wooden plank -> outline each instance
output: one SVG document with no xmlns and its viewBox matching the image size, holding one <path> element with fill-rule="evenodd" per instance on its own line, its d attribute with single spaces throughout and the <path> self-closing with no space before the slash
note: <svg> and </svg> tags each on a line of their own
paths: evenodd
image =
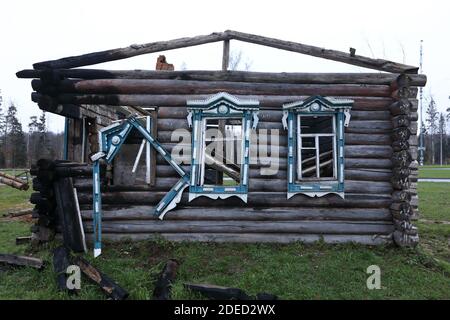
<svg viewBox="0 0 450 320">
<path fill-rule="evenodd" d="M 86 252 L 86 247 L 83 227 L 79 216 L 80 212 L 79 211 L 77 197 L 75 196 L 75 192 L 71 178 L 60 178 L 53 184 L 57 206 L 58 217 L 63 229 L 64 244 L 75 252 Z"/>
<path fill-rule="evenodd" d="M 53 250 L 53 267 L 56 274 L 57 282 L 58 289 L 62 291 L 68 290 L 67 285 L 67 268 L 71 265 L 70 258 L 70 253 L 67 248 L 63 246 L 59 246 Z"/>
<path fill-rule="evenodd" d="M 0 264 L 6 264 L 12 266 L 22 266 L 31 267 L 40 270 L 44 268 L 44 261 L 38 258 L 25 256 L 8 254 L 1 254 L 0 252 Z"/>
</svg>

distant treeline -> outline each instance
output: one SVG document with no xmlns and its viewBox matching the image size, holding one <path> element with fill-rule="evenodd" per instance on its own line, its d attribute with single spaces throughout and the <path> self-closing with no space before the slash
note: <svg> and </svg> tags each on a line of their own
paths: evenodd
<svg viewBox="0 0 450 320">
<path fill-rule="evenodd" d="M 450 120 L 450 108 L 447 109 L 447 113 L 438 111 L 436 103 L 432 95 L 430 96 L 428 106 L 426 110 L 425 122 L 423 124 L 424 128 L 424 145 L 425 149 L 424 156 L 424 164 L 442 164 L 450 164 L 450 137 L 447 133 L 447 127 Z"/>
<path fill-rule="evenodd" d="M 29 168 L 38 158 L 62 159 L 63 155 L 63 133 L 56 134 L 47 130 L 46 116 L 44 111 L 39 118 L 31 115 L 30 122 L 27 124 L 28 132 L 24 131 L 21 123 L 17 117 L 17 109 L 13 102 L 6 106 L 2 105 L 2 101 L 0 96 L 0 168 Z"/>
</svg>

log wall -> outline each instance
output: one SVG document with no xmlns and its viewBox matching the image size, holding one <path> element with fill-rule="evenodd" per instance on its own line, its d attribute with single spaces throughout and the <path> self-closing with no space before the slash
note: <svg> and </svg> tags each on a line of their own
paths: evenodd
<svg viewBox="0 0 450 320">
<path fill-rule="evenodd" d="M 413 78 L 407 92 L 399 90 L 400 86 L 391 84 L 391 80 L 376 74 L 364 74 L 355 84 L 355 78 L 330 76 L 330 84 L 324 76 L 301 76 L 308 81 L 294 81 L 292 77 L 275 77 L 273 81 L 265 74 L 258 83 L 257 75 L 227 77 L 222 73 L 216 78 L 208 72 L 205 80 L 200 73 L 194 80 L 170 77 L 171 73 L 149 73 L 147 77 L 133 78 L 132 72 L 113 79 L 97 79 L 92 74 L 86 79 L 67 79 L 49 84 L 41 80 L 33 80 L 33 88 L 37 91 L 32 98 L 41 105 L 57 105 L 76 106 L 82 104 L 103 104 L 98 113 L 112 110 L 113 106 L 158 106 L 157 131 L 158 139 L 168 151 L 179 142 L 171 137 L 174 129 L 183 129 L 188 133 L 186 100 L 201 99 L 223 90 L 242 98 L 252 98 L 260 101 L 261 107 L 256 139 L 252 139 L 252 156 L 250 172 L 248 204 L 238 199 L 216 200 L 200 198 L 188 203 L 186 190 L 177 209 L 167 214 L 164 221 L 157 221 L 151 216 L 152 209 L 179 178 L 174 170 L 160 157 L 156 156 L 156 180 L 154 186 L 137 183 L 108 185 L 103 188 L 104 219 L 103 228 L 105 238 L 116 240 L 126 236 L 135 239 L 150 238 L 158 234 L 172 240 L 263 242 L 313 241 L 321 237 L 330 242 L 354 241 L 369 244 L 391 242 L 394 230 L 392 206 L 397 196 L 393 168 L 398 168 L 398 152 L 405 145 L 398 145 L 398 140 L 407 143 L 412 162 L 411 180 L 415 178 L 414 162 L 417 158 L 417 85 L 423 85 L 422 79 Z M 345 200 L 333 194 L 317 199 L 299 194 L 287 201 L 286 157 L 287 139 L 281 123 L 282 104 L 303 99 L 313 94 L 354 99 L 349 128 L 345 128 Z M 92 180 L 80 177 L 74 180 L 87 231 L 91 231 Z M 275 159 L 272 154 L 256 159 L 257 151 L 266 148 L 270 153 L 271 145 L 279 146 L 279 170 L 269 175 L 268 169 Z M 128 156 L 117 159 L 115 166 L 131 172 L 115 172 L 114 176 L 131 174 L 134 156 Z M 402 99 L 408 100 L 410 109 L 406 115 L 396 103 Z M 280 138 L 273 140 L 257 134 L 278 130 Z M 412 182 L 409 191 L 413 197 L 411 204 L 417 204 L 417 196 Z M 131 136 L 127 142 L 136 145 L 140 143 L 141 138 Z"/>
</svg>

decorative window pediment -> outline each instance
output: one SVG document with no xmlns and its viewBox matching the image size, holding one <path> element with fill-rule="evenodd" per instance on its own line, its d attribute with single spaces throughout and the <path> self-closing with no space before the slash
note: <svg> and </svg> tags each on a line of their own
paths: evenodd
<svg viewBox="0 0 450 320">
<path fill-rule="evenodd" d="M 336 193 L 344 199 L 344 127 L 348 126 L 350 119 L 350 110 L 353 104 L 353 100 L 315 96 L 304 100 L 283 105 L 283 125 L 288 131 L 288 199 L 299 193 L 314 197 L 320 197 L 330 193 Z"/>
<path fill-rule="evenodd" d="M 222 92 L 203 100 L 193 100 L 187 102 L 188 116 L 188 124 L 192 126 L 191 171 L 191 178 L 189 192 L 189 201 L 201 196 L 205 196 L 214 199 L 236 196 L 247 202 L 248 178 L 250 151 L 250 134 L 252 129 L 256 128 L 258 121 L 259 102 L 255 100 L 242 100 L 226 93 Z"/>
</svg>

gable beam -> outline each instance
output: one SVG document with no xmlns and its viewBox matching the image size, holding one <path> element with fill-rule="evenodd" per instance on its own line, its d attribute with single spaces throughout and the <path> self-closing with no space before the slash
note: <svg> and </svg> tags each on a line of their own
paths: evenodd
<svg viewBox="0 0 450 320">
<path fill-rule="evenodd" d="M 73 68 L 91 65 L 118 60 L 124 59 L 140 55 L 158 52 L 204 44 L 221 41 L 228 40 L 229 36 L 225 33 L 221 32 L 222 33 L 213 33 L 209 35 L 202 35 L 194 37 L 187 37 L 166 41 L 153 42 L 151 43 L 136 45 L 132 45 L 128 47 L 102 51 L 75 56 L 68 57 L 56 60 L 40 62 L 33 64 L 34 69 L 48 69 L 69 68 Z"/>
<path fill-rule="evenodd" d="M 231 39 L 262 45 L 275 48 L 304 54 L 317 57 L 349 64 L 361 67 L 382 71 L 393 73 L 417 73 L 419 68 L 390 61 L 381 59 L 375 59 L 357 55 L 353 55 L 341 51 L 326 49 L 294 42 L 281 40 L 277 39 L 245 33 L 229 30 L 224 32 L 229 35 Z"/>
<path fill-rule="evenodd" d="M 91 65 L 128 58 L 144 54 L 152 53 L 222 41 L 237 40 L 241 41 L 308 55 L 371 69 L 393 73 L 418 73 L 418 67 L 411 66 L 381 59 L 375 59 L 334 50 L 326 49 L 294 42 L 228 30 L 224 32 L 198 36 L 181 38 L 167 41 L 161 41 L 138 45 L 132 45 L 128 47 L 103 51 L 68 57 L 60 59 L 35 63 L 33 67 L 38 70 L 45 69 L 56 69 L 73 68 Z"/>
</svg>

